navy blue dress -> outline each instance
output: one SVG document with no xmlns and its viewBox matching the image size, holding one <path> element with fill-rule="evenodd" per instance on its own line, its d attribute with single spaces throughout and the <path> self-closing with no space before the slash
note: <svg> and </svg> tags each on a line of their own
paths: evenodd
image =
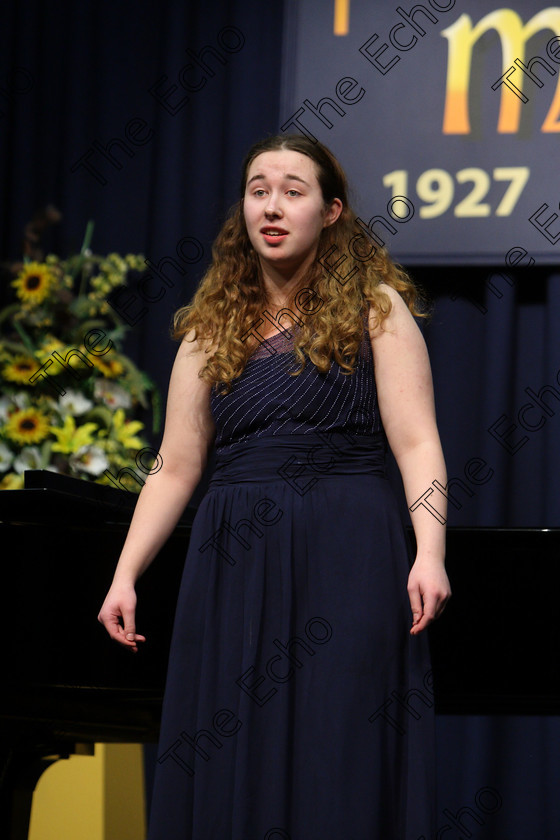
<svg viewBox="0 0 560 840">
<path fill-rule="evenodd" d="M 356 372 L 345 376 L 335 361 L 324 375 L 309 362 L 300 376 L 289 375 L 296 367 L 289 335 L 278 333 L 256 349 L 229 395 L 211 394 L 211 407 L 217 430 L 215 472 L 195 518 L 179 596 L 171 648 L 148 840 L 419 840 L 431 837 L 434 829 L 433 695 L 427 637 L 410 637 L 411 614 L 406 587 L 410 561 L 399 511 L 385 472 L 386 440 L 378 411 L 371 345 L 365 330 Z"/>
</svg>

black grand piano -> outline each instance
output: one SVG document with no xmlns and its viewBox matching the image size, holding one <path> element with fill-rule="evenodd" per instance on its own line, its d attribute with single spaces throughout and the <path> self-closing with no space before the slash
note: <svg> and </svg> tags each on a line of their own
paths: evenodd
<svg viewBox="0 0 560 840">
<path fill-rule="evenodd" d="M 153 743 L 157 741 L 167 658 L 177 593 L 195 509 L 188 507 L 169 542 L 138 583 L 137 626 L 149 639 L 136 656 L 111 641 L 96 616 L 110 583 L 135 502 L 134 494 L 41 471 L 27 472 L 25 490 L 0 492 L 0 522 L 3 563 L 3 591 L 0 626 L 3 649 L 2 686 L 0 698 L 0 831 L 7 840 L 27 839 L 33 789 L 41 773 L 54 761 L 74 753 L 78 744 L 101 742 Z M 558 561 L 560 529 L 449 528 L 448 532 L 447 565 L 454 594 L 442 618 L 431 628 L 436 712 L 443 714 L 558 714 L 560 710 L 560 646 L 555 617 L 555 587 L 547 584 Z"/>
</svg>

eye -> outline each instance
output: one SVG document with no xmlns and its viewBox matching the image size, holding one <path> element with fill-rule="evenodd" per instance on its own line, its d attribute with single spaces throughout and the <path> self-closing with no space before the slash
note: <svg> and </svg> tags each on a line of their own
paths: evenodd
<svg viewBox="0 0 560 840">
<path fill-rule="evenodd" d="M 288 194 L 292 196 L 296 196 L 300 195 L 300 192 L 298 190 L 294 189 L 290 189 L 289 191 L 288 189 Z"/>
<path fill-rule="evenodd" d="M 265 190 L 261 188 L 259 188 L 255 190 L 253 194 L 259 197 L 265 194 Z"/>
</svg>

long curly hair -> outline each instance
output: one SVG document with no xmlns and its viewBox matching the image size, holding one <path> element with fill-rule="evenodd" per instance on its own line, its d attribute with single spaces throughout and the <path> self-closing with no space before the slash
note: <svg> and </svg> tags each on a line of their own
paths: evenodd
<svg viewBox="0 0 560 840">
<path fill-rule="evenodd" d="M 415 317 L 428 317 L 421 289 L 415 286 L 401 266 L 393 262 L 384 248 L 374 246 L 356 223 L 356 215 L 349 205 L 347 181 L 344 171 L 334 156 L 325 146 L 302 135 L 277 135 L 257 143 L 249 150 L 242 167 L 239 201 L 234 205 L 213 245 L 212 260 L 190 304 L 179 309 L 174 316 L 173 337 L 179 340 L 190 332 L 189 340 L 202 340 L 210 357 L 199 373 L 200 377 L 225 393 L 230 390 L 232 381 L 240 376 L 251 354 L 260 342 L 255 329 L 268 303 L 259 259 L 250 241 L 244 219 L 243 204 L 248 170 L 254 159 L 264 152 L 283 150 L 297 151 L 313 160 L 325 204 L 329 206 L 336 197 L 344 207 L 336 222 L 322 230 L 318 244 L 316 259 L 292 296 L 287 307 L 300 328 L 294 331 L 293 352 L 300 367 L 290 372 L 295 376 L 299 375 L 309 360 L 321 372 L 327 372 L 334 358 L 346 374 L 353 373 L 363 336 L 363 318 L 372 306 L 376 325 L 381 327 L 391 310 L 391 298 L 379 286 L 383 282 L 397 290 Z"/>
</svg>

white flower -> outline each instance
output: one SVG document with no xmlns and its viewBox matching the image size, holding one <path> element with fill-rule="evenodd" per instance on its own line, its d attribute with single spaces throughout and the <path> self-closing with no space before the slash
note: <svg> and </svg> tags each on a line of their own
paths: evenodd
<svg viewBox="0 0 560 840">
<path fill-rule="evenodd" d="M 22 449 L 20 453 L 14 460 L 14 469 L 16 473 L 21 474 L 26 470 L 41 469 L 43 460 L 40 449 L 34 446 L 29 446 Z"/>
<path fill-rule="evenodd" d="M 11 450 L 4 444 L 0 442 L 0 472 L 4 472 L 11 466 L 14 456 Z M 2 398 L 3 401 L 7 398 Z"/>
<path fill-rule="evenodd" d="M 9 420 L 10 414 L 17 410 L 23 410 L 30 407 L 30 400 L 28 395 L 23 392 L 19 392 L 6 396 L 0 397 L 0 422 L 6 422 Z"/>
<path fill-rule="evenodd" d="M 100 475 L 109 466 L 109 462 L 105 454 L 102 449 L 94 445 L 88 445 L 80 448 L 76 453 L 72 454 L 69 460 L 70 465 L 74 468 L 95 476 Z"/>
<path fill-rule="evenodd" d="M 62 415 L 69 414 L 73 416 L 79 416 L 85 413 L 93 407 L 93 403 L 79 392 L 72 390 L 68 390 L 65 394 L 60 397 L 58 401 L 60 411 Z"/>
<path fill-rule="evenodd" d="M 9 415 L 9 411 L 14 405 L 12 398 L 4 396 L 0 398 L 0 420 L 3 422 L 7 422 Z"/>
<path fill-rule="evenodd" d="M 101 399 L 109 408 L 114 409 L 122 408 L 127 409 L 132 406 L 132 400 L 129 392 L 117 384 L 108 380 L 96 379 L 94 386 L 94 394 L 97 399 Z"/>
<path fill-rule="evenodd" d="M 18 409 L 23 410 L 30 407 L 30 400 L 28 395 L 24 392 L 19 392 L 11 396 L 12 402 L 16 405 Z"/>
</svg>

